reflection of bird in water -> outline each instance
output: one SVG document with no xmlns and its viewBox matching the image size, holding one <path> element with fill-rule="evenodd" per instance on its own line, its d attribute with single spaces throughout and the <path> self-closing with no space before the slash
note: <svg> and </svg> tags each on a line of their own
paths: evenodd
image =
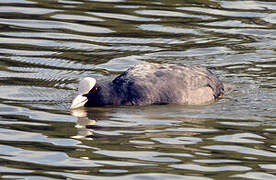
<svg viewBox="0 0 276 180">
<path fill-rule="evenodd" d="M 80 109 L 76 109 L 71 111 L 72 115 L 78 117 L 78 121 L 77 121 L 75 126 L 78 130 L 78 134 L 76 136 L 72 136 L 72 138 L 79 139 L 93 140 L 93 128 L 87 128 L 96 124 L 96 120 L 92 119 L 91 120 L 88 116 L 88 113 L 85 111 Z"/>
<path fill-rule="evenodd" d="M 138 105 L 161 104 L 173 103 L 178 104 L 189 104 L 196 105 L 211 102 L 223 96 L 224 90 L 224 84 L 209 70 L 202 66 L 191 66 L 171 64 L 158 64 L 150 63 L 148 64 L 138 65 L 129 69 L 111 81 L 102 82 L 98 82 L 93 78 L 84 78 L 80 83 L 79 90 L 79 94 L 73 101 L 70 108 L 72 109 L 84 106 L 88 107 L 93 106 L 116 105 Z"/>
<path fill-rule="evenodd" d="M 71 112 L 72 115 L 78 118 L 78 119 L 75 126 L 77 128 L 78 132 L 78 134 L 74 136 L 71 137 L 74 138 L 79 139 L 94 140 L 92 139 L 101 137 L 100 135 L 96 135 L 94 134 L 94 130 L 103 128 L 101 127 L 96 125 L 96 123 L 98 120 L 107 119 L 106 113 L 111 111 L 113 109 L 107 108 L 99 108 L 89 109 L 79 108 L 77 109 L 72 109 Z"/>
</svg>

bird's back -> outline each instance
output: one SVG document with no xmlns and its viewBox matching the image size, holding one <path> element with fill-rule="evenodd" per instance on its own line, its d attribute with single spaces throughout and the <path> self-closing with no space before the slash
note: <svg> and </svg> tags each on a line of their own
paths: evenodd
<svg viewBox="0 0 276 180">
<path fill-rule="evenodd" d="M 142 105 L 160 103 L 194 104 L 201 104 L 211 98 L 215 98 L 223 93 L 223 85 L 213 73 L 203 66 L 189 66 L 173 64 L 156 64 L 150 63 L 148 64 L 138 65 L 131 68 L 113 80 L 112 84 L 118 95 L 119 96 L 123 97 L 124 101 L 120 104 L 133 105 Z M 209 96 L 209 98 L 205 98 Z"/>
</svg>

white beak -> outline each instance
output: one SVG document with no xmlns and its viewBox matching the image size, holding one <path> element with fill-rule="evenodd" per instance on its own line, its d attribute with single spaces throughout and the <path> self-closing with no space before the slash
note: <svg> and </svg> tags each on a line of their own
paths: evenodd
<svg viewBox="0 0 276 180">
<path fill-rule="evenodd" d="M 74 98 L 71 104 L 70 109 L 75 109 L 76 108 L 83 107 L 88 100 L 87 97 L 80 95 L 78 95 L 78 96 Z"/>
</svg>

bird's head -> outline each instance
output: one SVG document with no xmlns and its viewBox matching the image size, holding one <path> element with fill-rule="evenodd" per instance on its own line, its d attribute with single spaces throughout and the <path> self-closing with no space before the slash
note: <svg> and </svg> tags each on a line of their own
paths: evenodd
<svg viewBox="0 0 276 180">
<path fill-rule="evenodd" d="M 70 109 L 76 109 L 74 108 L 84 107 L 85 105 L 88 101 L 88 94 L 92 93 L 94 93 L 90 91 L 95 87 L 96 83 L 96 79 L 90 77 L 86 77 L 80 81 L 79 84 L 78 90 L 78 94 L 73 100 L 71 104 Z"/>
</svg>

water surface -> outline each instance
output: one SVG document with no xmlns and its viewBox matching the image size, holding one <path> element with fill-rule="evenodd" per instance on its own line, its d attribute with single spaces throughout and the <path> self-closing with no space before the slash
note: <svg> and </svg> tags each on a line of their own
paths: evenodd
<svg viewBox="0 0 276 180">
<path fill-rule="evenodd" d="M 8 0 L 0 3 L 0 176 L 4 179 L 104 179 L 174 179 L 276 179 L 276 156 L 276 95 L 275 91 L 276 85 L 276 3 L 272 1 L 216 1 L 184 1 L 86 0 L 81 1 L 69 0 L 48 1 L 32 0 Z M 225 82 L 234 85 L 233 89 L 226 93 L 225 98 L 212 104 L 203 106 L 189 106 L 169 105 L 138 107 L 116 107 L 81 109 L 70 112 L 68 107 L 76 92 L 79 79 L 90 75 L 100 80 L 112 78 L 133 65 L 147 62 L 197 64 L 208 66 Z"/>
</svg>

